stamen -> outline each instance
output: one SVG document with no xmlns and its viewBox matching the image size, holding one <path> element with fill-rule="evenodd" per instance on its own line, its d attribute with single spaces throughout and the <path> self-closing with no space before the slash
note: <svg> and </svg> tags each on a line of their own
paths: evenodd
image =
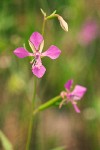
<svg viewBox="0 0 100 150">
<path fill-rule="evenodd" d="M 37 62 L 35 58 L 34 57 L 33 64 L 36 65 L 36 61 Z"/>
<path fill-rule="evenodd" d="M 30 60 L 30 64 L 36 65 L 36 59 L 34 58 L 31 62 Z"/>
<path fill-rule="evenodd" d="M 59 105 L 59 110 L 62 106 L 66 101 L 66 99 L 63 99 L 61 103 Z"/>
</svg>

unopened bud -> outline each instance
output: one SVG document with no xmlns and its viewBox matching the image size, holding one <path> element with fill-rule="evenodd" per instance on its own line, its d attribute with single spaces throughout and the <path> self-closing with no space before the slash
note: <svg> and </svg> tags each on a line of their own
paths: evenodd
<svg viewBox="0 0 100 150">
<path fill-rule="evenodd" d="M 67 23 L 60 15 L 56 14 L 55 14 L 57 17 L 63 30 L 68 31 L 68 24 Z"/>
</svg>

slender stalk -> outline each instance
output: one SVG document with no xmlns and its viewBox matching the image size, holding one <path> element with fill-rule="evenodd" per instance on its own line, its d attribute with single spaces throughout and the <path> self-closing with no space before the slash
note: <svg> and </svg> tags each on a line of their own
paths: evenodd
<svg viewBox="0 0 100 150">
<path fill-rule="evenodd" d="M 33 124 L 34 118 L 32 113 L 34 109 L 35 102 L 36 92 L 36 77 L 34 80 L 34 89 L 32 103 L 32 108 L 31 112 L 32 110 L 31 115 L 30 124 L 29 124 L 28 137 L 26 146 L 26 150 L 30 150 L 30 144 L 32 131 Z"/>
<path fill-rule="evenodd" d="M 39 105 L 39 109 L 38 107 L 39 111 L 42 111 L 48 108 L 49 107 L 50 107 L 58 101 L 61 97 L 60 95 L 58 96 L 57 96 L 48 101 L 40 106 Z"/>
<path fill-rule="evenodd" d="M 34 83 L 34 89 L 32 102 L 33 106 L 32 104 L 33 108 L 34 110 L 34 105 L 35 101 L 36 93 L 37 82 L 37 78 L 35 76 Z"/>
<path fill-rule="evenodd" d="M 60 96 L 54 98 L 42 105 L 37 108 L 39 109 L 34 110 L 35 101 L 36 93 L 36 79 L 35 77 L 34 84 L 34 90 L 32 102 L 32 110 L 30 122 L 29 127 L 28 133 L 28 137 L 26 146 L 26 150 L 29 150 L 30 148 L 30 144 L 32 131 L 33 123 L 34 119 L 33 114 L 35 115 L 38 111 L 41 111 L 49 107 L 55 103 L 60 97 Z M 44 16 L 42 28 L 42 37 L 44 34 L 46 20 L 52 18 L 52 14 L 50 17 L 49 15 L 46 19 L 46 16 Z"/>
<path fill-rule="evenodd" d="M 44 16 L 42 28 L 42 35 L 44 35 L 44 32 L 46 20 L 45 16 Z"/>
<path fill-rule="evenodd" d="M 35 115 L 40 111 L 42 111 L 50 107 L 58 101 L 60 101 L 58 100 L 62 97 L 60 96 L 61 95 L 57 96 L 51 99 L 45 103 L 39 106 L 38 108 L 33 111 L 33 115 Z"/>
<path fill-rule="evenodd" d="M 51 19 L 57 17 L 57 14 L 52 15 L 48 16 L 47 15 L 46 20 L 48 19 Z"/>
</svg>

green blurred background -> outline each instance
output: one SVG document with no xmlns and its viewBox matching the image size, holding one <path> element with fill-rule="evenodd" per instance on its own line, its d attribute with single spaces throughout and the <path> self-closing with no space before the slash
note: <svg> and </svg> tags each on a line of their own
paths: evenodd
<svg viewBox="0 0 100 150">
<path fill-rule="evenodd" d="M 42 103 L 59 94 L 64 88 L 65 82 L 69 79 L 74 79 L 74 84 L 79 84 L 84 86 L 88 89 L 82 101 L 78 103 L 82 113 L 78 115 L 70 104 L 60 110 L 56 107 L 53 107 L 41 113 L 41 115 L 37 116 L 32 134 L 31 149 L 34 150 L 100 150 L 100 86 L 100 16 L 100 1 L 98 0 L 90 1 L 92 0 L 82 0 L 78 1 L 74 0 L 4 0 L 0 2 L 0 128 L 4 133 L 13 145 L 13 150 L 25 150 L 30 116 L 30 108 L 33 92 L 34 80 L 34 76 L 31 71 L 31 67 L 29 58 L 19 59 L 13 53 L 14 49 L 21 46 L 25 43 L 26 47 L 30 50 L 28 43 L 28 40 L 33 31 L 37 31 L 41 33 L 41 29 L 43 18 L 40 9 L 41 7 L 49 16 L 54 10 L 66 20 L 69 26 L 69 30 L 67 33 L 62 30 L 57 19 L 49 20 L 46 24 L 44 37 L 45 41 L 44 51 L 53 44 L 59 47 L 62 52 L 60 58 L 53 61 L 47 58 L 43 58 L 43 63 L 47 70 L 43 78 L 38 80 L 37 97 L 37 105 L 39 105 L 41 100 Z M 0 144 L 0 150 L 3 150 L 1 142 Z"/>
</svg>

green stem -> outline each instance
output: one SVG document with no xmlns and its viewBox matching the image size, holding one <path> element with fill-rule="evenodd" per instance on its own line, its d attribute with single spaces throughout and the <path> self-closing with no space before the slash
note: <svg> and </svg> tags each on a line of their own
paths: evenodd
<svg viewBox="0 0 100 150">
<path fill-rule="evenodd" d="M 46 17 L 46 21 L 48 19 L 51 19 L 57 17 L 56 13 L 55 15 L 51 15 Z"/>
<path fill-rule="evenodd" d="M 45 24 L 46 20 L 45 16 L 44 16 L 42 28 L 42 35 L 44 35 Z"/>
<path fill-rule="evenodd" d="M 35 101 L 36 93 L 37 82 L 37 78 L 35 76 L 34 83 L 34 89 L 32 102 L 33 105 L 32 106 L 34 110 L 34 105 Z"/>
<path fill-rule="evenodd" d="M 30 148 L 30 144 L 32 131 L 33 124 L 34 118 L 32 113 L 31 113 L 31 117 L 29 127 L 28 133 L 28 137 L 26 146 L 26 150 L 29 150 Z M 32 111 L 33 113 L 35 101 L 36 93 L 36 77 L 34 80 L 34 90 L 32 102 Z"/>
<path fill-rule="evenodd" d="M 45 103 L 41 105 L 35 110 L 34 109 L 33 115 L 37 114 L 39 111 L 42 111 L 48 108 L 49 107 L 50 107 L 58 101 L 61 97 L 60 95 L 58 96 L 57 96 L 51 99 Z"/>
</svg>

